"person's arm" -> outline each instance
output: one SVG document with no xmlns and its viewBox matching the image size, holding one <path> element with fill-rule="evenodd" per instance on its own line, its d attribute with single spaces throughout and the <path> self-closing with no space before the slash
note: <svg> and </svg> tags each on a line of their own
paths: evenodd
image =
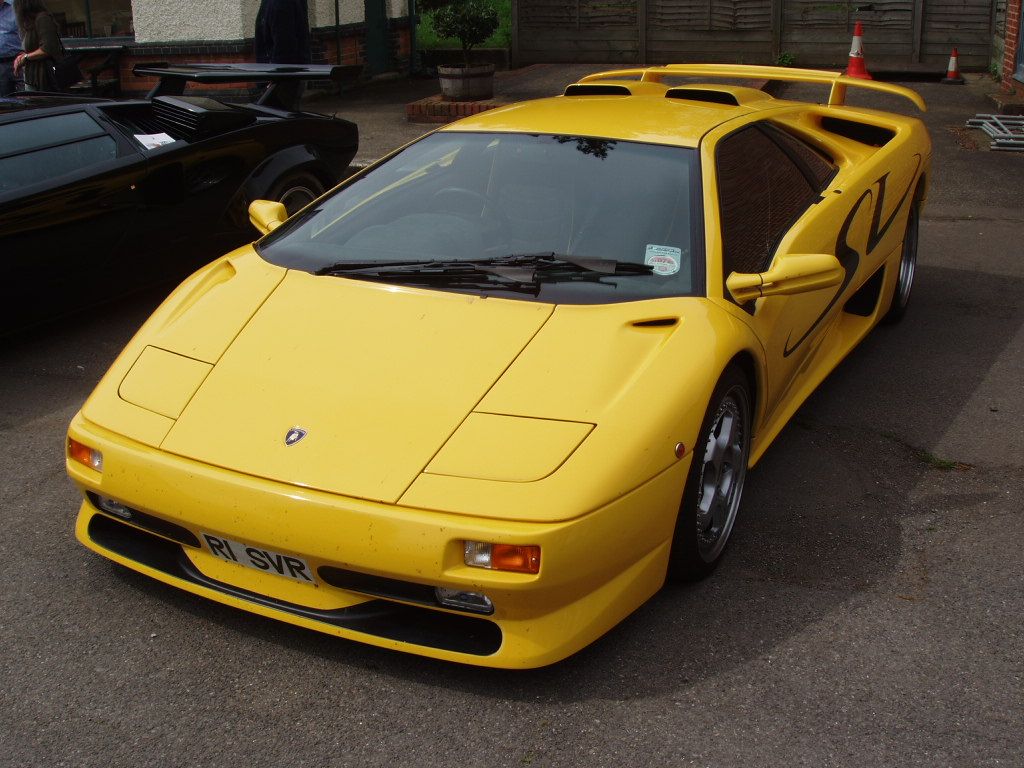
<svg viewBox="0 0 1024 768">
<path fill-rule="evenodd" d="M 20 53 L 15 59 L 13 66 L 16 75 L 27 61 L 50 58 L 56 60 L 61 52 L 61 45 L 57 27 L 52 17 L 42 12 L 36 18 L 35 23 L 36 29 L 40 42 L 39 47 L 34 50 Z"/>
<path fill-rule="evenodd" d="M 44 51 L 47 56 L 55 61 L 63 58 L 63 49 L 60 38 L 57 24 L 51 15 L 47 13 L 39 13 L 35 20 L 36 29 L 40 42 L 39 50 Z"/>
</svg>

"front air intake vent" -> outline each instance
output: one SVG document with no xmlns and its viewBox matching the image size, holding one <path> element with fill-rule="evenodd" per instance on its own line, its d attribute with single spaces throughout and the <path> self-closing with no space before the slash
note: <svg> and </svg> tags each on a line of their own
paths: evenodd
<svg viewBox="0 0 1024 768">
<path fill-rule="evenodd" d="M 679 323 L 679 317 L 665 317 L 663 318 L 656 318 L 644 320 L 638 320 L 631 323 L 632 327 L 639 328 L 650 328 L 673 327 Z"/>
<path fill-rule="evenodd" d="M 212 99 L 200 97 L 176 96 L 157 96 L 152 99 L 154 116 L 167 127 L 183 135 L 189 140 L 197 140 L 245 127 L 252 124 L 256 119 L 253 114 L 234 109 Z"/>
<path fill-rule="evenodd" d="M 729 106 L 739 106 L 739 102 L 734 94 L 728 92 L 711 89 L 704 89 L 679 87 L 669 89 L 665 94 L 666 98 L 694 101 Z"/>
<path fill-rule="evenodd" d="M 623 95 L 628 96 L 632 93 L 628 87 L 623 85 L 605 84 L 575 84 L 567 86 L 563 95 L 568 96 L 614 95 Z"/>
</svg>

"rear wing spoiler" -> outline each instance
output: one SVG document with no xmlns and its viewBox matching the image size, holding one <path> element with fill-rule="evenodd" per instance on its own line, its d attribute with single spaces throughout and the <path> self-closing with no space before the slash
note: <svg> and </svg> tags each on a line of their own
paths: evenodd
<svg viewBox="0 0 1024 768">
<path fill-rule="evenodd" d="M 902 86 L 870 80 L 849 77 L 837 72 L 772 66 L 719 64 L 673 64 L 669 65 L 606 71 L 582 77 L 578 82 L 585 83 L 611 79 L 638 78 L 642 82 L 658 82 L 667 77 L 750 79 L 761 79 L 830 85 L 828 106 L 844 106 L 847 88 L 854 87 L 896 95 L 908 99 L 922 112 L 927 110 L 924 100 L 917 92 Z"/>
<path fill-rule="evenodd" d="M 176 64 L 160 62 L 138 64 L 133 67 L 134 75 L 159 78 L 159 82 L 148 94 L 147 99 L 160 95 L 183 95 L 187 83 L 213 84 L 234 83 L 269 83 L 267 87 L 257 100 L 257 104 L 291 110 L 298 108 L 299 84 L 304 81 L 327 80 L 338 82 L 356 77 L 362 72 L 362 66 L 261 64 L 256 63 Z"/>
</svg>

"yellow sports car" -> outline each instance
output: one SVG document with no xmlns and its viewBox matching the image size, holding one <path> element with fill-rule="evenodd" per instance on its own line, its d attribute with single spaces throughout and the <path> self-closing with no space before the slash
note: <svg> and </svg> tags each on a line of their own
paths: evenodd
<svg viewBox="0 0 1024 768">
<path fill-rule="evenodd" d="M 167 299 L 124 350 L 69 427 L 66 467 L 84 496 L 76 527 L 80 542 L 107 558 L 193 593 L 280 620 L 382 647 L 488 667 L 536 667 L 564 659 L 608 631 L 672 578 L 699 579 L 720 561 L 738 512 L 745 475 L 807 396 L 877 322 L 899 319 L 908 305 L 915 269 L 919 215 L 925 200 L 931 151 L 928 135 L 918 119 L 843 105 L 848 87 L 901 94 L 923 110 L 921 97 L 906 88 L 816 71 L 728 65 L 673 65 L 602 73 L 569 86 L 563 96 L 499 108 L 444 127 L 371 166 L 286 221 L 280 204 L 256 201 L 249 215 L 265 236 L 198 271 Z M 707 81 L 761 77 L 831 85 L 827 105 L 780 101 L 758 90 Z"/>
</svg>

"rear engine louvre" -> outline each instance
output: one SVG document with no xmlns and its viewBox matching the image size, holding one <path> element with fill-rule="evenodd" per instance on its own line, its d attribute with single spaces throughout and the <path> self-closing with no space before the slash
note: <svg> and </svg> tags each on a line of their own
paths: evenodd
<svg viewBox="0 0 1024 768">
<path fill-rule="evenodd" d="M 253 114 L 232 108 L 212 99 L 200 97 L 172 96 L 157 96 L 152 99 L 154 114 L 160 122 L 183 134 L 191 141 L 242 128 L 252 124 L 256 119 Z"/>
</svg>

